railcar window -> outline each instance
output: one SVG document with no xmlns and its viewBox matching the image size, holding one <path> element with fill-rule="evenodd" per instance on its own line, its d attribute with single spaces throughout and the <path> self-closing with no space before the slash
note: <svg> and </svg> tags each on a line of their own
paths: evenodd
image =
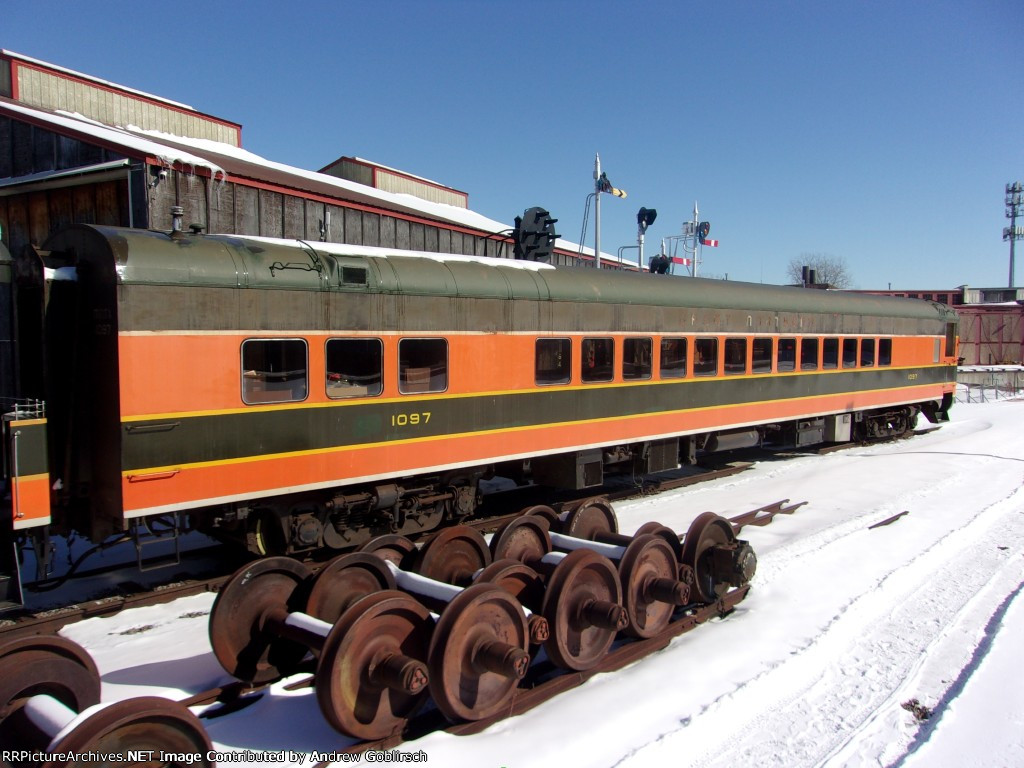
<svg viewBox="0 0 1024 768">
<path fill-rule="evenodd" d="M 380 395 L 382 391 L 383 367 L 383 346 L 380 339 L 368 338 L 333 338 L 327 340 L 325 348 L 326 374 L 326 393 L 329 398 L 337 399 Z"/>
<path fill-rule="evenodd" d="M 582 364 L 582 382 L 594 382 L 611 381 L 613 377 L 614 341 L 610 338 L 584 338 L 581 346 Z"/>
<path fill-rule="evenodd" d="M 752 346 L 752 360 L 754 373 L 770 373 L 772 369 L 772 338 L 762 337 L 753 339 Z"/>
<path fill-rule="evenodd" d="M 567 384 L 571 378 L 571 340 L 567 338 L 542 338 L 536 340 L 535 355 L 535 381 L 539 385 Z"/>
<path fill-rule="evenodd" d="M 302 339 L 250 339 L 243 341 L 241 349 L 241 384 L 243 402 L 250 404 L 289 402 L 305 400 L 308 393 L 307 343 Z"/>
<path fill-rule="evenodd" d="M 879 339 L 878 346 L 878 362 L 879 366 L 890 366 L 892 363 L 892 339 L 885 338 Z"/>
<path fill-rule="evenodd" d="M 403 394 L 438 392 L 446 391 L 448 384 L 448 342 L 442 338 L 428 338 L 426 339 L 400 339 L 399 344 L 399 391 Z"/>
<path fill-rule="evenodd" d="M 856 367 L 857 361 L 857 339 L 853 338 L 844 338 L 842 345 L 842 367 L 847 368 Z"/>
<path fill-rule="evenodd" d="M 652 372 L 652 338 L 626 338 L 623 345 L 623 368 L 622 375 L 624 380 L 650 379 Z"/>
<path fill-rule="evenodd" d="M 819 340 L 816 338 L 802 338 L 800 347 L 801 370 L 818 370 L 818 358 Z"/>
<path fill-rule="evenodd" d="M 738 375 L 746 373 L 746 361 L 747 339 L 743 338 L 726 338 L 724 346 L 724 370 L 726 375 Z"/>
<path fill-rule="evenodd" d="M 824 369 L 835 369 L 839 367 L 839 338 L 824 338 L 823 343 L 822 365 Z"/>
<path fill-rule="evenodd" d="M 776 371 L 791 371 L 795 369 L 796 363 L 796 338 L 780 338 L 778 341 L 777 364 Z"/>
<path fill-rule="evenodd" d="M 862 339 L 860 347 L 860 365 L 868 367 L 875 365 L 875 339 Z"/>
<path fill-rule="evenodd" d="M 686 376 L 687 356 L 687 339 L 680 337 L 674 338 L 662 338 L 660 348 L 660 369 L 662 378 L 680 378 Z"/>
<path fill-rule="evenodd" d="M 695 349 L 694 374 L 698 376 L 713 376 L 717 374 L 718 364 L 718 338 L 697 338 L 694 345 Z"/>
</svg>

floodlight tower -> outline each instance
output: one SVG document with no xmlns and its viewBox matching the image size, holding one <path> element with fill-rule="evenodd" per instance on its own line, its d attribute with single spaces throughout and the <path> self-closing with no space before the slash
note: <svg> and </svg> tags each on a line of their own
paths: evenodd
<svg viewBox="0 0 1024 768">
<path fill-rule="evenodd" d="M 1016 226 L 1016 219 L 1022 215 L 1022 207 L 1024 207 L 1024 196 L 1022 196 L 1022 186 L 1020 182 L 1005 185 L 1005 193 L 1006 217 L 1010 219 L 1011 225 L 1003 228 L 1003 240 L 1010 242 L 1009 273 L 1009 280 L 1008 287 L 1013 289 L 1015 280 L 1014 274 L 1015 262 L 1015 241 L 1024 238 L 1024 226 Z"/>
</svg>

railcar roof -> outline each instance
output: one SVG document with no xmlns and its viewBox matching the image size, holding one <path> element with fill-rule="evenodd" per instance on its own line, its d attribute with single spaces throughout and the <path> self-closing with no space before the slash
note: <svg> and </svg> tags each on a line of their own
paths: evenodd
<svg viewBox="0 0 1024 768">
<path fill-rule="evenodd" d="M 646 306 L 676 306 L 711 309 L 884 316 L 931 319 L 956 314 L 943 304 L 919 300 L 793 287 L 560 266 L 524 261 L 389 249 L 363 246 L 228 235 L 183 235 L 173 239 L 165 232 L 82 225 L 54 235 L 43 248 L 58 250 L 74 247 L 79 253 L 99 247 L 108 250 L 118 282 L 177 284 L 295 290 L 326 290 L 572 302 L 600 302 Z"/>
</svg>

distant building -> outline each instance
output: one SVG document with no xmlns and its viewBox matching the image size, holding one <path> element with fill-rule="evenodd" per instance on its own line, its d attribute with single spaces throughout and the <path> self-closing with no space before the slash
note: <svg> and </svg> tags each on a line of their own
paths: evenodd
<svg viewBox="0 0 1024 768">
<path fill-rule="evenodd" d="M 1024 288 L 970 288 L 965 285 L 955 289 L 931 290 L 861 290 L 852 292 L 911 298 L 940 302 L 954 307 L 960 319 L 959 335 L 962 366 L 1018 365 L 1024 363 Z"/>
</svg>

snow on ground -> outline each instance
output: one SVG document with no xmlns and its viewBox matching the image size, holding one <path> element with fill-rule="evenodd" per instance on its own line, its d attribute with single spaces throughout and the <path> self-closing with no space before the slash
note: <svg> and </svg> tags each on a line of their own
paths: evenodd
<svg viewBox="0 0 1024 768">
<path fill-rule="evenodd" d="M 483 768 L 550 766 L 645 768 L 649 766 L 1024 766 L 1024 695 L 1017 658 L 1024 639 L 1024 401 L 956 406 L 951 423 L 907 441 L 822 455 L 787 457 L 763 462 L 740 475 L 616 506 L 624 533 L 653 518 L 682 532 L 696 515 L 708 509 L 729 517 L 780 499 L 808 502 L 795 515 L 778 517 L 769 527 L 744 529 L 760 560 L 752 591 L 735 612 L 674 640 L 666 649 L 613 674 L 597 675 L 581 687 L 472 737 L 436 733 L 400 747 L 440 766 Z M 102 673 L 104 701 L 153 693 L 181 699 L 227 680 L 210 651 L 206 622 L 213 596 L 206 595 L 78 623 L 62 631 L 91 651 Z M 287 691 L 283 680 L 248 709 L 204 722 L 218 751 L 331 751 L 352 743 L 323 724 L 312 690 Z M 908 513 L 887 526 L 868 528 L 904 511 Z M 309 758 L 277 764 L 310 766 Z M 917 700 L 917 708 L 918 716 L 903 704 Z"/>
</svg>

